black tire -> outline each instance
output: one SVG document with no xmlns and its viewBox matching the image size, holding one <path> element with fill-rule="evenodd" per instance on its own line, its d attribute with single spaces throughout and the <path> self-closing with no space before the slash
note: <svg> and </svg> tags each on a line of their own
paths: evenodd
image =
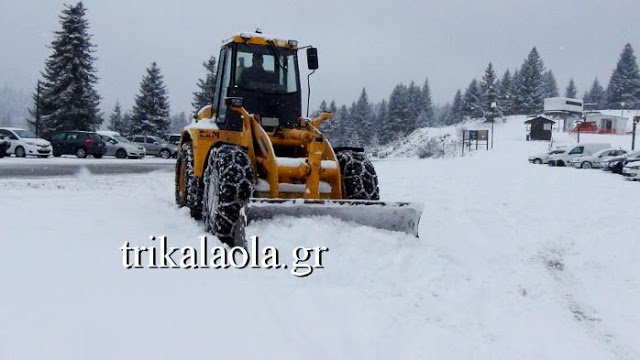
<svg viewBox="0 0 640 360">
<path fill-rule="evenodd" d="M 164 159 L 168 159 L 171 158 L 171 151 L 167 149 L 162 149 L 159 153 L 160 157 Z"/>
<path fill-rule="evenodd" d="M 87 150 L 81 147 L 77 149 L 76 150 L 76 156 L 79 158 L 86 158 L 87 156 Z"/>
<path fill-rule="evenodd" d="M 121 159 L 123 159 L 127 157 L 127 153 L 126 150 L 122 149 L 118 149 L 115 154 L 116 158 Z"/>
<path fill-rule="evenodd" d="M 561 167 L 565 167 L 565 165 L 564 161 L 561 160 L 557 162 L 556 165 L 556 166 Z"/>
<path fill-rule="evenodd" d="M 193 146 L 191 142 L 186 142 L 181 147 L 176 164 L 175 185 L 175 198 L 177 206 L 189 206 L 191 217 L 198 220 L 202 217 L 202 204 L 203 184 L 201 180 L 195 177 Z"/>
<path fill-rule="evenodd" d="M 14 151 L 15 156 L 21 158 L 22 158 L 26 157 L 26 153 L 24 148 L 21 146 L 17 146 Z"/>
<path fill-rule="evenodd" d="M 342 186 L 343 198 L 347 199 L 366 200 L 379 200 L 379 191 L 377 175 L 374 166 L 364 153 L 351 150 L 343 150 L 336 153 L 339 162 L 342 178 Z"/>
<path fill-rule="evenodd" d="M 535 164 L 542 164 L 542 160 L 540 159 L 534 159 L 533 162 Z"/>
<path fill-rule="evenodd" d="M 254 170 L 248 155 L 241 147 L 225 144 L 210 151 L 207 165 L 204 174 L 203 217 L 207 231 L 215 235 L 223 242 L 231 246 L 244 246 L 244 221 L 240 217 L 240 212 L 243 206 L 247 204 L 253 192 L 254 186 Z"/>
</svg>

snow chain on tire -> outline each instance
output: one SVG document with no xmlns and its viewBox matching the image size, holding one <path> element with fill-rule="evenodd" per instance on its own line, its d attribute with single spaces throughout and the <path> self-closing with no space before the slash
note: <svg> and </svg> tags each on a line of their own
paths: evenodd
<svg viewBox="0 0 640 360">
<path fill-rule="evenodd" d="M 343 198 L 347 199 L 366 200 L 379 200 L 379 192 L 377 175 L 371 162 L 364 153 L 351 150 L 343 150 L 336 153 L 340 164 L 340 168 L 342 176 L 343 188 Z"/>
<path fill-rule="evenodd" d="M 242 148 L 237 146 L 224 144 L 217 148 L 211 150 L 204 176 L 204 201 L 203 216 L 206 229 L 224 242 L 231 246 L 238 245 L 238 240 L 244 240 L 243 221 L 240 217 L 240 212 L 243 206 L 247 204 L 252 194 L 254 187 L 254 170 L 248 156 Z"/>
<path fill-rule="evenodd" d="M 195 177 L 193 148 L 192 143 L 188 142 L 182 145 L 178 155 L 177 154 L 178 159 L 176 163 L 176 173 L 175 188 L 176 203 L 180 206 L 185 206 L 189 207 L 192 218 L 199 220 L 202 215 L 202 205 L 203 183 Z M 185 186 L 184 198 L 180 193 L 179 184 L 180 176 L 184 176 Z M 184 174 L 180 174 L 182 162 L 184 165 Z"/>
</svg>

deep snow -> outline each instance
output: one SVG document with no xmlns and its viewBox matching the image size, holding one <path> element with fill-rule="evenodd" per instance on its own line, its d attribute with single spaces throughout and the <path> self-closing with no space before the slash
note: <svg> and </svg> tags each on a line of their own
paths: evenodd
<svg viewBox="0 0 640 360">
<path fill-rule="evenodd" d="M 640 261 L 640 185 L 598 170 L 561 169 L 527 163 L 527 155 L 543 151 L 549 144 L 524 141 L 522 119 L 496 125 L 495 149 L 455 159 L 386 159 L 375 162 L 384 200 L 424 201 L 425 209 L 420 227 L 422 239 L 348 224 L 331 218 L 294 220 L 289 217 L 250 225 L 246 233 L 260 236 L 261 244 L 278 246 L 286 263 L 290 261 L 290 251 L 297 246 L 327 246 L 324 268 L 303 279 L 282 270 L 127 270 L 122 267 L 119 247 L 127 240 L 133 245 L 150 245 L 149 235 L 167 235 L 172 245 L 196 245 L 204 228 L 173 204 L 173 179 L 170 173 L 105 177 L 82 173 L 75 177 L 47 179 L 0 179 L 0 242 L 4 254 L 0 267 L 0 359 L 79 359 L 219 357 L 309 358 L 640 359 Z"/>
</svg>

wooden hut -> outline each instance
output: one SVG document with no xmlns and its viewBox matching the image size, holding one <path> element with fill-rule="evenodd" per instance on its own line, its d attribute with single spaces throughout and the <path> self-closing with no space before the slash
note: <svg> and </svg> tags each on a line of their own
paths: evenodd
<svg viewBox="0 0 640 360">
<path fill-rule="evenodd" d="M 544 116 L 538 116 L 524 122 L 527 126 L 527 140 L 536 141 L 550 141 L 552 136 L 552 128 L 555 123 L 555 121 L 551 119 Z"/>
</svg>

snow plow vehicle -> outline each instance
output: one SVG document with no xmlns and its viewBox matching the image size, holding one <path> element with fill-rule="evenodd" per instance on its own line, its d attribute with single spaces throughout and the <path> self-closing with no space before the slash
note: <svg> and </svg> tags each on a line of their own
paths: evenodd
<svg viewBox="0 0 640 360">
<path fill-rule="evenodd" d="M 380 201 L 377 175 L 373 165 L 361 148 L 334 148 L 318 129 L 321 123 L 331 118 L 332 113 L 322 112 L 315 118 L 302 117 L 302 103 L 297 41 L 276 38 L 257 33 L 238 33 L 223 43 L 218 61 L 212 104 L 201 109 L 192 122 L 181 131 L 175 178 L 175 196 L 177 205 L 189 207 L 192 218 L 203 219 L 207 230 L 232 247 L 245 245 L 244 226 L 252 221 L 266 219 L 281 215 L 298 217 L 329 216 L 377 228 L 408 233 L 417 237 L 422 206 L 414 203 Z M 308 68 L 314 71 L 318 68 L 317 49 L 306 46 Z"/>
</svg>

